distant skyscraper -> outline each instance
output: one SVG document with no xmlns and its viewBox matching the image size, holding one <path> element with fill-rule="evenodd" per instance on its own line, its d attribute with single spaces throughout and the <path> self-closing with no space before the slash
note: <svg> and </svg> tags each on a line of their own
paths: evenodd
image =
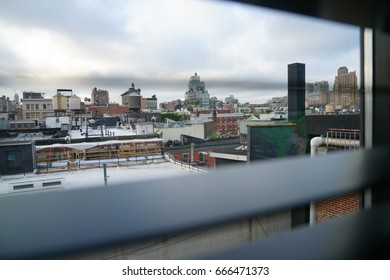
<svg viewBox="0 0 390 280">
<path fill-rule="evenodd" d="M 334 101 L 336 109 L 354 109 L 359 108 L 360 100 L 359 100 L 357 80 L 356 71 L 349 72 L 347 67 L 343 66 L 338 69 L 338 74 L 335 78 L 334 87 Z"/>
<path fill-rule="evenodd" d="M 185 100 L 193 104 L 198 105 L 203 108 L 210 108 L 210 96 L 208 92 L 205 88 L 205 83 L 200 80 L 200 76 L 198 76 L 196 72 L 195 75 L 190 77 L 190 79 L 188 85 L 188 90 L 185 94 Z"/>
<path fill-rule="evenodd" d="M 329 85 L 328 81 L 322 81 L 320 82 L 310 83 L 306 83 L 306 97 L 309 106 L 323 106 L 329 103 Z"/>
<path fill-rule="evenodd" d="M 14 99 L 15 105 L 17 102 L 18 104 L 20 100 L 19 99 L 19 95 L 16 93 L 15 92 Z"/>
<path fill-rule="evenodd" d="M 305 98 L 307 100 L 309 99 L 309 95 L 314 93 L 314 83 L 306 83 L 306 87 Z"/>
<path fill-rule="evenodd" d="M 305 64 L 299 63 L 288 64 L 288 120 L 291 122 L 296 122 L 300 119 L 305 115 L 305 90 L 306 86 L 305 81 Z"/>
<path fill-rule="evenodd" d="M 322 106 L 326 105 L 330 102 L 329 93 L 329 85 L 328 81 L 323 81 L 319 82 L 316 82 L 314 91 L 317 95 L 318 93 L 318 105 Z"/>
</svg>

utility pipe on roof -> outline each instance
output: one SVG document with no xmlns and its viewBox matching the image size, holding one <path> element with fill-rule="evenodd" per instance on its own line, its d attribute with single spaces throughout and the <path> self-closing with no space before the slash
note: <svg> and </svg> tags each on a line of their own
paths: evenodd
<svg viewBox="0 0 390 280">
<path fill-rule="evenodd" d="M 322 136 L 318 136 L 320 137 L 315 137 L 311 139 L 310 143 L 311 149 L 311 157 L 315 157 L 317 155 L 318 147 L 322 145 L 332 144 L 333 145 L 345 147 L 352 147 L 357 148 L 361 145 L 359 140 L 351 139 L 346 139 L 330 138 L 326 138 Z"/>
<path fill-rule="evenodd" d="M 318 136 L 320 137 L 315 137 L 311 139 L 310 143 L 311 149 L 311 157 L 313 157 L 317 156 L 318 147 L 322 145 L 331 144 L 342 146 L 348 146 L 359 147 L 360 143 L 359 140 L 345 139 L 326 138 L 322 136 Z M 309 224 L 312 226 L 317 223 L 316 222 L 316 212 L 317 214 L 316 202 L 312 201 L 310 204 Z"/>
<path fill-rule="evenodd" d="M 322 145 L 326 145 L 326 141 L 325 137 L 321 136 L 317 137 L 315 137 L 311 139 L 310 143 L 311 149 L 311 157 L 315 157 L 317 155 L 318 147 Z"/>
<path fill-rule="evenodd" d="M 311 139 L 310 143 L 311 149 L 311 157 L 313 157 L 317 156 L 318 147 L 322 145 L 326 145 L 326 141 L 325 137 L 321 136 L 317 137 L 315 137 Z M 316 215 L 317 211 L 316 207 L 316 203 L 317 202 L 313 201 L 310 203 L 310 207 L 309 222 L 310 226 L 312 226 L 316 224 Z"/>
</svg>

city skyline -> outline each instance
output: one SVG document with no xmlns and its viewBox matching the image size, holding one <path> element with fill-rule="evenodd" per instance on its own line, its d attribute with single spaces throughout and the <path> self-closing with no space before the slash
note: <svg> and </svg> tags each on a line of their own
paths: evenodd
<svg viewBox="0 0 390 280">
<path fill-rule="evenodd" d="M 133 81 L 144 97 L 156 96 L 160 102 L 183 99 L 190 76 L 197 72 L 206 85 L 211 97 L 215 96 L 222 100 L 232 94 L 242 102 L 261 103 L 275 96 L 287 95 L 287 64 L 298 62 L 306 64 L 306 82 L 313 82 L 327 80 L 332 87 L 338 67 L 345 66 L 352 71 L 359 70 L 359 27 L 332 23 L 231 2 L 217 1 L 120 1 L 115 4 L 96 1 L 40 1 L 22 4 L 18 1 L 1 1 L 0 9 L 0 94 L 11 97 L 24 91 L 44 91 L 48 97 L 55 95 L 57 88 L 72 88 L 74 93 L 82 98 L 89 97 L 94 87 L 110 91 L 110 100 L 120 103 L 120 95 L 128 89 Z"/>
</svg>

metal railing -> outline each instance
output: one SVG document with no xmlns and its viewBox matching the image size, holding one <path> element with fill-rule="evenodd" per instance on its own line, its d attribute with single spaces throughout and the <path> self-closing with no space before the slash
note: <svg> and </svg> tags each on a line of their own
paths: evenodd
<svg viewBox="0 0 390 280">
<path fill-rule="evenodd" d="M 191 161 L 190 157 L 186 157 L 178 155 L 171 154 L 170 152 L 166 152 L 165 154 L 168 159 L 175 164 L 177 164 L 184 168 L 195 170 L 199 172 L 211 172 L 209 171 L 213 169 L 213 166 L 210 166 L 210 163 L 206 161 L 192 160 Z"/>
<path fill-rule="evenodd" d="M 327 147 L 335 150 L 352 151 L 358 150 L 360 147 L 360 130 L 354 129 L 340 129 L 330 128 L 327 132 Z"/>
</svg>

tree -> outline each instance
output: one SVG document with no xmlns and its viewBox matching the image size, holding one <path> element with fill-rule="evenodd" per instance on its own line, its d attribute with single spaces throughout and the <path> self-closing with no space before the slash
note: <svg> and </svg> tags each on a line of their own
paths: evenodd
<svg viewBox="0 0 390 280">
<path fill-rule="evenodd" d="M 175 121 L 179 121 L 181 117 L 181 114 L 175 113 L 165 113 L 161 114 L 161 122 L 164 122 L 167 118 Z"/>
</svg>

